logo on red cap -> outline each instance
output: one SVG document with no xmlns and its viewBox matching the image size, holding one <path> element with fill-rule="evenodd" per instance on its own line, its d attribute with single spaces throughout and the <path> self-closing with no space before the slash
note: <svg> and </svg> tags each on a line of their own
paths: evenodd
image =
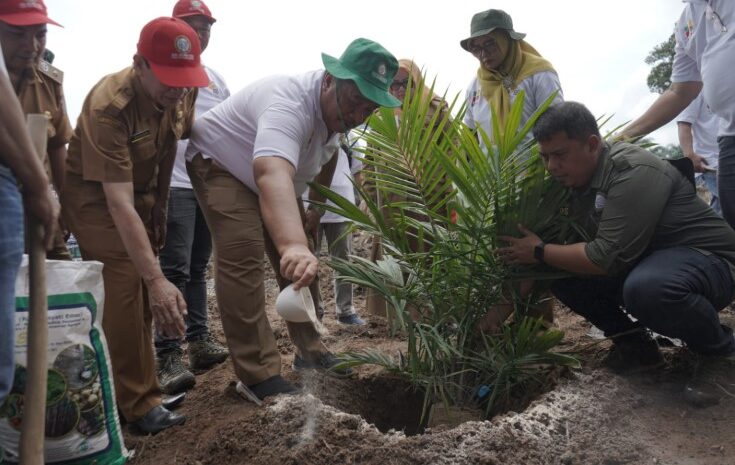
<svg viewBox="0 0 735 465">
<path fill-rule="evenodd" d="M 194 60 L 194 55 L 190 53 L 192 48 L 192 44 L 188 37 L 180 35 L 175 38 L 174 43 L 174 47 L 177 53 L 172 53 L 171 58 L 175 59 Z"/>
<path fill-rule="evenodd" d="M 193 11 L 198 11 L 205 15 L 207 14 L 205 10 L 204 9 L 202 2 L 198 0 L 192 0 L 190 4 L 190 10 Z"/>
<path fill-rule="evenodd" d="M 215 18 L 213 18 L 209 9 L 203 0 L 178 0 L 174 7 L 172 16 L 178 18 L 201 15 L 207 18 L 211 23 L 215 23 Z"/>
<path fill-rule="evenodd" d="M 18 3 L 18 7 L 22 9 L 34 9 L 42 11 L 44 10 L 43 4 L 39 4 L 37 0 L 27 0 Z"/>
</svg>

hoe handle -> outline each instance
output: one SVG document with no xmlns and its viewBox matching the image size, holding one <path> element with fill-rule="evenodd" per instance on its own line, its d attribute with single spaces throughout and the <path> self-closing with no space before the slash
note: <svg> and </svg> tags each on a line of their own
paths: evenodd
<svg viewBox="0 0 735 465">
<path fill-rule="evenodd" d="M 46 251 L 43 243 L 44 231 L 43 225 L 33 215 L 28 215 L 29 239 L 29 312 L 27 360 L 27 380 L 24 401 L 20 445 L 20 464 L 25 465 L 42 465 L 44 461 L 44 446 L 47 379 L 48 315 L 45 268 Z M 47 118 L 41 114 L 28 114 L 27 121 L 29 132 L 38 156 L 42 161 L 45 157 L 47 150 Z"/>
</svg>

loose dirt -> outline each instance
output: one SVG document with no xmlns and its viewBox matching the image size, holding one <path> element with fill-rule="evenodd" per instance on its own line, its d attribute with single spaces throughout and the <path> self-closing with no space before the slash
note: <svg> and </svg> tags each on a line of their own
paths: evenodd
<svg viewBox="0 0 735 465">
<path fill-rule="evenodd" d="M 584 367 L 561 377 L 551 390 L 539 396 L 523 412 L 508 412 L 489 421 L 471 421 L 455 427 L 436 427 L 414 436 L 417 420 L 411 416 L 420 400 L 400 382 L 386 377 L 373 367 L 360 367 L 356 377 L 342 381 L 313 374 L 305 377 L 292 371 L 293 350 L 284 325 L 271 306 L 278 291 L 274 279 L 267 280 L 268 311 L 282 356 L 284 377 L 305 387 L 303 395 L 275 397 L 260 408 L 242 399 L 234 391 L 235 378 L 229 361 L 197 376 L 197 382 L 180 411 L 188 416 L 186 424 L 146 438 L 125 432 L 126 445 L 136 451 L 132 463 L 139 465 L 166 464 L 208 465 L 223 464 L 318 464 L 322 465 L 353 464 L 619 465 L 628 464 L 695 465 L 735 465 L 735 398 L 708 409 L 693 409 L 683 402 L 682 389 L 694 363 L 685 348 L 665 347 L 666 367 L 650 373 L 621 377 L 599 366 L 609 344 L 588 337 L 589 325 L 566 309 L 556 308 L 556 325 L 567 333 L 561 350 L 578 353 Z M 385 320 L 363 314 L 370 322 L 366 327 L 352 329 L 335 322 L 330 271 L 325 265 L 321 272 L 321 286 L 327 305 L 325 344 L 336 352 L 370 347 L 392 353 L 404 348 L 406 342 L 389 336 Z M 224 341 L 213 294 L 210 303 L 210 319 L 213 335 Z M 364 310 L 364 293 L 356 290 L 356 309 Z M 722 316 L 730 325 L 735 324 L 735 313 L 727 309 Z M 355 246 L 364 249 L 364 241 L 357 237 Z"/>
</svg>

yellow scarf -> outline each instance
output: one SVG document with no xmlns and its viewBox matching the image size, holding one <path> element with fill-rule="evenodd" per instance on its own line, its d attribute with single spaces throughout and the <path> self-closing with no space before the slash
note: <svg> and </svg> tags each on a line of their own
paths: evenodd
<svg viewBox="0 0 735 465">
<path fill-rule="evenodd" d="M 510 91 L 516 89 L 520 82 L 533 75 L 543 71 L 555 71 L 550 62 L 545 59 L 529 44 L 523 40 L 513 40 L 503 31 L 498 30 L 488 34 L 498 43 L 501 53 L 506 57 L 498 70 L 488 71 L 481 66 L 477 73 L 482 94 L 497 116 L 499 126 L 503 127 L 511 105 Z"/>
</svg>

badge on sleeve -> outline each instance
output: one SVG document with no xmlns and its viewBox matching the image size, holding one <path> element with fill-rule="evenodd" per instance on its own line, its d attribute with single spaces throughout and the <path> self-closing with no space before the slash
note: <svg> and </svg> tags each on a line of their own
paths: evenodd
<svg viewBox="0 0 735 465">
<path fill-rule="evenodd" d="M 597 193 L 595 197 L 595 201 L 594 205 L 595 209 L 597 212 L 601 212 L 604 208 L 606 204 L 606 199 L 605 195 L 601 193 Z"/>
</svg>

